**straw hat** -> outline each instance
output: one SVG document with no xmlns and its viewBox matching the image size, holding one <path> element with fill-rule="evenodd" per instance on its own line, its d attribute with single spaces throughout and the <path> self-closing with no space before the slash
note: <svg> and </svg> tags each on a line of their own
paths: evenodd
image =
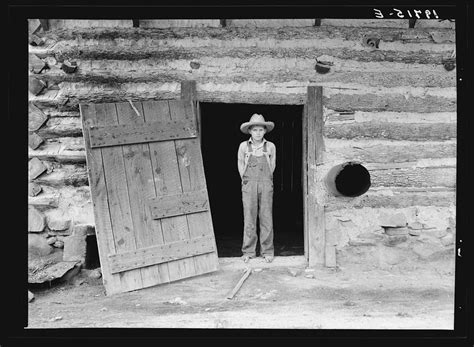
<svg viewBox="0 0 474 347">
<path fill-rule="evenodd" d="M 265 121 L 263 115 L 254 113 L 251 117 L 249 121 L 244 123 L 240 126 L 240 129 L 243 133 L 248 134 L 249 132 L 248 128 L 254 125 L 258 125 L 265 126 L 267 130 L 267 133 L 271 131 L 274 127 L 275 126 L 273 122 L 269 121 Z"/>
</svg>

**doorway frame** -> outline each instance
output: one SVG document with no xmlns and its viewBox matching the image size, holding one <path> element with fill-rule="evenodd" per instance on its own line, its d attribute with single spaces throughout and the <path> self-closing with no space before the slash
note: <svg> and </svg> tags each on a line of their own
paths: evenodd
<svg viewBox="0 0 474 347">
<path fill-rule="evenodd" d="M 332 258 L 325 256 L 331 254 L 335 256 L 335 248 L 332 246 L 326 246 L 324 205 L 319 193 L 318 184 L 317 167 L 323 163 L 323 154 L 325 150 L 323 135 L 324 124 L 323 107 L 323 86 L 307 86 L 306 100 L 303 105 L 302 124 L 302 165 L 303 211 L 303 240 L 304 257 L 310 267 L 328 265 Z M 181 82 L 181 98 L 191 100 L 196 116 L 198 135 L 199 140 L 201 141 L 201 115 L 199 101 L 196 89 L 196 81 L 190 80 Z"/>
</svg>

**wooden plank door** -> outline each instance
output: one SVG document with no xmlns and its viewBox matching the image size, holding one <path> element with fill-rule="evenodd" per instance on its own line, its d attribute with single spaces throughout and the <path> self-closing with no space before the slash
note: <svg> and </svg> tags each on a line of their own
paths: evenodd
<svg viewBox="0 0 474 347">
<path fill-rule="evenodd" d="M 191 100 L 164 100 L 127 103 L 84 104 L 80 106 L 91 194 L 93 203 L 99 254 L 104 284 L 107 294 L 130 291 L 218 270 L 218 259 L 204 173 L 200 143 L 197 137 L 196 120 Z"/>
</svg>

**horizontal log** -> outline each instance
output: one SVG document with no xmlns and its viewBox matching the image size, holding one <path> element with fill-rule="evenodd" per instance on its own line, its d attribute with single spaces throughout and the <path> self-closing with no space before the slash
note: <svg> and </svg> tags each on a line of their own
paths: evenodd
<svg viewBox="0 0 474 347">
<path fill-rule="evenodd" d="M 98 20 L 84 19 L 85 20 L 75 19 L 49 19 L 50 30 L 55 30 L 69 28 L 81 28 L 85 29 L 96 28 L 130 28 L 133 26 L 132 19 L 116 20 L 106 20 L 102 19 Z"/>
<path fill-rule="evenodd" d="M 412 206 L 432 206 L 447 207 L 456 205 L 456 194 L 455 190 L 433 190 L 428 188 L 422 192 L 419 188 L 416 192 L 411 189 L 401 190 L 389 190 L 390 194 L 386 194 L 379 192 L 369 192 L 361 196 L 355 198 L 337 197 L 330 196 L 325 205 L 325 211 L 329 212 L 342 209 L 351 208 L 359 208 L 368 207 L 377 208 L 381 207 L 386 208 L 404 208 Z"/>
<path fill-rule="evenodd" d="M 456 167 L 438 168 L 434 167 L 416 168 L 403 168 L 377 169 L 366 166 L 369 172 L 372 187 L 441 187 L 456 188 Z"/>
<path fill-rule="evenodd" d="M 72 59 L 92 60 L 96 59 L 105 60 L 124 60 L 128 61 L 150 59 L 165 61 L 188 60 L 198 61 L 206 57 L 222 58 L 231 57 L 243 59 L 272 58 L 278 58 L 285 59 L 297 57 L 304 59 L 315 59 L 320 56 L 330 56 L 342 60 L 351 60 L 361 62 L 384 62 L 414 64 L 443 65 L 445 59 L 450 56 L 454 48 L 454 44 L 439 52 L 431 52 L 423 50 L 417 51 L 400 51 L 395 47 L 389 50 L 352 50 L 348 48 L 325 48 L 322 44 L 307 48 L 231 48 L 227 49 L 217 46 L 213 52 L 209 49 L 196 47 L 186 48 L 167 48 L 146 46 L 135 49 L 113 46 L 109 48 L 96 42 L 95 46 L 82 48 L 72 45 L 60 51 L 46 50 L 41 51 L 38 49 L 30 50 L 43 57 L 52 56 L 61 61 L 67 58 Z M 278 43 L 274 44 L 278 47 Z"/>
<path fill-rule="evenodd" d="M 403 28 L 392 28 L 379 26 L 371 28 L 362 27 L 358 30 L 353 27 L 340 26 L 303 27 L 290 26 L 275 30 L 271 27 L 234 27 L 230 25 L 225 28 L 171 28 L 167 29 L 121 28 L 117 27 L 112 29 L 100 28 L 67 29 L 52 31 L 47 36 L 56 42 L 63 41 L 75 41 L 85 43 L 91 40 L 114 41 L 120 38 L 124 43 L 128 40 L 135 41 L 139 46 L 147 42 L 152 45 L 156 42 L 172 38 L 176 43 L 180 41 L 202 47 L 200 40 L 206 40 L 205 46 L 212 46 L 221 41 L 227 41 L 224 47 L 232 46 L 241 41 L 228 42 L 232 40 L 243 40 L 248 41 L 244 47 L 254 45 L 253 40 L 260 40 L 256 48 L 272 46 L 274 42 L 263 42 L 273 40 L 284 42 L 299 40 L 319 40 L 328 39 L 346 41 L 358 41 L 368 34 L 375 36 L 386 42 L 412 40 L 417 37 L 418 42 L 433 42 L 430 38 L 432 32 L 454 32 L 453 28 L 408 29 L 408 25 Z M 194 42 L 187 42 L 191 37 Z M 173 45 L 172 41 L 167 44 Z"/>
<path fill-rule="evenodd" d="M 429 89 L 423 89 L 425 96 L 418 96 L 418 90 L 410 95 L 410 87 L 400 90 L 387 88 L 377 92 L 375 86 L 373 91 L 367 92 L 368 87 L 358 85 L 346 90 L 338 85 L 324 87 L 324 106 L 331 109 L 342 109 L 376 112 L 381 111 L 404 112 L 451 112 L 456 110 L 456 99 L 451 90 L 441 90 L 435 89 L 432 94 Z M 180 99 L 180 83 L 176 82 L 164 83 L 128 83 L 117 86 L 87 83 L 63 83 L 60 93 L 47 93 L 43 95 L 29 98 L 39 107 L 52 107 L 67 104 L 70 109 L 79 103 L 110 102 L 123 102 L 123 100 L 152 100 Z M 306 88 L 313 84 L 306 81 L 294 81 L 286 83 L 270 82 L 257 82 L 249 80 L 241 83 L 213 83 L 197 84 L 197 100 L 205 102 L 241 103 L 272 104 L 304 104 L 306 100 Z"/>
<path fill-rule="evenodd" d="M 331 68 L 330 74 L 316 74 L 314 57 L 308 58 L 299 57 L 290 59 L 266 57 L 236 59 L 232 57 L 203 57 L 197 60 L 178 60 L 166 62 L 156 59 L 150 59 L 126 61 L 120 60 L 83 60 L 77 61 L 79 68 L 75 74 L 66 74 L 58 67 L 51 68 L 42 74 L 42 79 L 51 84 L 59 84 L 63 82 L 106 84 L 112 86 L 125 83 L 172 82 L 189 79 L 192 63 L 199 63 L 199 68 L 192 70 L 191 76 L 198 84 L 213 83 L 238 83 L 248 81 L 250 75 L 252 80 L 259 83 L 271 81 L 277 82 L 306 81 L 313 83 L 331 85 L 331 81 L 338 84 L 354 84 L 354 80 L 361 85 L 392 88 L 397 86 L 451 88 L 456 87 L 456 76 L 452 73 L 447 73 L 444 67 L 425 69 L 407 64 L 382 63 L 378 64 L 341 61 L 337 60 Z"/>
<path fill-rule="evenodd" d="M 348 139 L 371 138 L 380 138 L 394 140 L 425 141 L 433 140 L 438 141 L 456 139 L 457 124 L 449 123 L 438 123 L 432 124 L 428 123 L 405 123 L 377 122 L 373 121 L 367 122 L 343 124 L 329 124 L 324 126 L 324 136 L 328 138 Z"/>
<path fill-rule="evenodd" d="M 406 112 L 374 112 L 348 111 L 344 110 L 339 112 L 335 110 L 327 109 L 324 111 L 325 124 L 339 123 L 363 122 L 376 121 L 383 122 L 406 123 L 456 123 L 457 119 L 457 112 L 436 112 L 428 113 Z"/>
<path fill-rule="evenodd" d="M 315 19 L 228 19 L 226 22 L 226 26 L 230 28 L 235 27 L 255 27 L 253 28 L 262 27 L 280 28 L 283 27 L 312 27 L 315 23 Z"/>
<path fill-rule="evenodd" d="M 154 58 L 162 60 L 195 59 L 202 57 L 260 57 L 269 56 L 285 58 L 299 57 L 314 58 L 323 55 L 333 56 L 340 59 L 350 59 L 369 62 L 382 61 L 429 64 L 440 64 L 454 50 L 454 42 L 434 43 L 431 31 L 418 31 L 411 29 L 373 28 L 368 32 L 366 28 L 358 30 L 342 27 L 308 27 L 304 28 L 288 27 L 280 30 L 269 28 L 237 28 L 141 29 L 137 28 L 125 29 L 63 30 L 49 33 L 49 38 L 57 44 L 40 47 L 31 47 L 30 51 L 41 57 L 52 55 L 58 60 L 68 59 L 101 59 L 132 60 Z M 363 39 L 367 33 L 381 39 L 380 48 L 375 50 L 363 45 Z"/>
<path fill-rule="evenodd" d="M 35 180 L 35 183 L 45 186 L 55 187 L 70 186 L 78 187 L 81 186 L 88 186 L 88 181 L 87 170 L 85 165 L 69 165 L 57 165 L 52 172 L 46 173 L 42 175 Z"/>
<path fill-rule="evenodd" d="M 28 204 L 33 206 L 40 211 L 45 211 L 57 214 L 62 212 L 74 216 L 74 223 L 85 223 L 94 224 L 94 218 L 89 186 L 83 186 L 75 187 L 70 185 L 58 186 L 41 185 L 42 189 L 41 193 L 33 197 L 28 197 Z"/>
<path fill-rule="evenodd" d="M 80 118 L 74 117 L 58 117 L 56 118 L 50 118 L 44 126 L 37 132 L 42 138 L 46 139 L 62 137 L 75 137 L 82 136 L 82 129 L 81 122 Z"/>
<path fill-rule="evenodd" d="M 110 263 L 111 272 L 116 273 L 138 268 L 172 261 L 208 253 L 215 252 L 214 239 L 213 235 L 172 242 L 165 244 L 153 246 L 123 253 L 111 254 L 107 256 Z"/>
<path fill-rule="evenodd" d="M 385 27 L 394 28 L 409 28 L 409 19 L 390 19 L 384 18 L 383 20 L 377 19 L 334 19 L 321 19 L 321 26 L 343 26 L 359 28 L 361 27 L 368 28 L 374 27 L 375 28 Z M 417 19 L 415 26 L 415 29 L 426 28 L 436 28 L 455 29 L 455 23 L 447 20 L 441 21 L 431 19 L 427 20 L 423 19 Z"/>
<path fill-rule="evenodd" d="M 35 157 L 41 160 L 53 161 L 63 163 L 86 163 L 84 141 L 82 137 L 66 137 L 64 138 L 54 138 L 48 140 L 35 150 L 29 148 L 28 155 L 30 159 Z"/>
<path fill-rule="evenodd" d="M 140 19 L 139 26 L 140 24 L 140 28 L 183 28 L 183 27 L 187 28 L 191 27 L 193 28 L 208 27 L 220 27 L 220 19 L 209 19 L 205 20 L 195 19 L 169 19 L 171 20 L 163 19 L 158 19 L 152 20 Z"/>
<path fill-rule="evenodd" d="M 408 96 L 395 92 L 393 95 L 382 95 L 374 93 L 362 94 L 348 94 L 342 93 L 333 95 L 325 102 L 325 106 L 332 109 L 337 109 L 367 111 L 373 112 L 384 111 L 411 112 L 423 113 L 430 112 L 452 112 L 456 111 L 456 97 L 445 97 L 433 95 L 426 95 L 422 97 L 418 96 Z"/>
<path fill-rule="evenodd" d="M 150 199 L 149 206 L 151 213 L 153 219 L 158 219 L 205 211 L 209 210 L 209 204 L 207 195 L 207 191 L 203 190 L 204 191 L 198 191 L 188 192 L 180 194 L 168 196 L 162 196 Z"/>
<path fill-rule="evenodd" d="M 330 139 L 325 139 L 326 151 L 342 157 L 348 161 L 359 161 L 363 163 L 369 162 L 378 163 L 390 163 L 411 162 L 427 158 L 449 158 L 456 157 L 456 141 L 448 141 L 442 142 L 428 141 L 423 143 L 412 141 L 395 141 L 395 142 L 383 140 L 359 140 L 355 142 L 348 140 Z"/>
<path fill-rule="evenodd" d="M 143 143 L 191 138 L 195 138 L 197 135 L 196 125 L 193 119 L 187 119 L 181 120 L 173 120 L 158 122 L 152 122 L 141 124 L 123 124 L 103 126 L 96 126 L 92 125 L 89 130 L 90 140 L 90 144 L 92 148 L 109 146 L 126 145 L 130 144 Z"/>
</svg>

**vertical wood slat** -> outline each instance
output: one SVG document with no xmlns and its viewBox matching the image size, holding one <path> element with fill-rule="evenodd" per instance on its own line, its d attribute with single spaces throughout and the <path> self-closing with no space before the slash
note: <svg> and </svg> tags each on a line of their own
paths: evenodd
<svg viewBox="0 0 474 347">
<path fill-rule="evenodd" d="M 112 147 L 110 148 L 101 148 L 107 192 L 109 199 L 109 204 L 108 208 L 111 217 L 113 234 L 115 245 L 115 249 L 117 253 L 122 252 L 131 251 L 136 249 L 136 240 L 133 232 L 132 213 L 130 205 L 128 186 L 125 171 L 125 166 L 122 147 Z M 114 125 L 118 124 L 115 104 L 108 103 L 96 105 L 96 125 Z M 121 291 L 128 291 L 140 288 L 142 287 L 142 278 L 140 270 L 134 270 L 119 275 L 121 283 L 120 287 Z"/>
<path fill-rule="evenodd" d="M 153 169 L 155 173 L 157 192 L 157 196 L 182 193 L 182 185 L 179 173 L 179 167 L 175 141 L 167 141 L 169 142 L 156 143 L 150 144 L 153 155 Z M 164 242 L 167 243 L 189 239 L 188 225 L 186 216 L 177 216 L 161 220 Z M 171 120 L 170 106 L 168 101 L 147 101 L 143 103 L 143 110 L 147 121 L 154 121 Z M 169 280 L 174 281 L 186 277 L 194 275 L 195 271 L 194 262 L 192 258 L 188 258 L 179 260 L 168 262 L 169 276 Z"/>
<path fill-rule="evenodd" d="M 323 131 L 324 126 L 323 121 L 322 86 L 309 86 L 307 90 L 307 114 L 308 152 L 307 156 L 308 162 L 308 193 L 307 197 L 308 223 L 308 261 L 310 266 L 321 265 L 325 263 L 325 236 L 324 207 L 318 199 L 317 184 L 317 174 L 316 176 L 317 165 L 321 163 L 324 150 Z"/>
<path fill-rule="evenodd" d="M 192 80 L 193 81 L 183 81 L 181 84 L 181 100 L 187 101 L 191 101 L 193 110 L 195 115 L 197 132 L 198 132 L 198 138 L 201 139 L 201 119 L 199 109 L 199 104 L 197 100 L 196 81 Z"/>
<path fill-rule="evenodd" d="M 86 151 L 86 160 L 88 171 L 89 185 L 91 189 L 91 195 L 93 207 L 99 257 L 101 265 L 102 277 L 107 296 L 120 291 L 121 285 L 119 276 L 112 275 L 107 259 L 107 255 L 115 252 L 115 247 L 112 235 L 112 229 L 111 218 L 109 212 L 109 204 L 105 182 L 105 175 L 102 162 L 102 154 L 100 148 L 92 151 Z M 82 126 L 86 148 L 90 147 L 88 130 L 90 122 L 95 122 L 95 106 L 92 104 L 81 104 L 79 106 L 82 119 Z"/>
<path fill-rule="evenodd" d="M 308 136 L 307 127 L 307 106 L 305 103 L 303 108 L 302 131 L 302 167 L 301 174 L 303 193 L 303 214 L 304 249 L 304 254 L 307 262 L 309 258 L 308 241 L 308 223 L 307 200 L 308 190 L 307 186 L 308 176 L 308 172 L 307 167 L 308 163 L 307 156 L 307 140 Z"/>
<path fill-rule="evenodd" d="M 122 147 L 129 194 L 130 208 L 132 212 L 133 232 L 135 236 L 137 249 L 143 248 L 152 245 L 163 244 L 163 238 L 161 224 L 152 219 L 148 206 L 148 199 L 156 196 L 152 168 L 149 144 L 139 144 L 123 145 Z M 149 266 L 140 269 L 142 277 L 142 287 L 148 287 L 159 283 L 168 282 L 169 278 L 168 269 L 165 263 L 157 265 Z M 140 114 L 139 117 L 129 103 L 116 103 L 119 124 L 141 124 L 145 123 L 142 106 L 141 103 L 134 103 Z"/>
<path fill-rule="evenodd" d="M 203 159 L 200 145 L 201 133 L 201 123 L 200 114 L 196 111 L 197 107 L 197 93 L 195 80 L 188 82 L 182 82 L 181 87 L 182 93 L 181 98 L 185 101 L 185 105 L 190 105 L 189 100 L 192 102 L 193 108 L 186 108 L 186 117 L 191 118 L 197 116 L 198 132 L 198 136 L 199 140 L 193 139 L 182 140 L 181 143 L 186 142 L 190 143 L 189 152 L 191 158 L 189 165 L 191 172 L 189 190 L 205 190 L 207 202 L 209 200 L 205 176 Z M 205 213 L 193 214 L 188 216 L 188 220 L 191 224 L 190 233 L 191 237 L 196 237 L 210 235 L 214 235 L 213 225 L 210 210 Z M 215 252 L 210 253 L 194 257 L 196 269 L 199 273 L 205 273 L 218 270 L 218 263 L 217 246 L 214 238 L 214 246 Z M 183 183 L 183 191 L 187 190 Z M 186 162 L 180 161 L 180 163 L 186 164 Z"/>
<path fill-rule="evenodd" d="M 207 190 L 206 186 L 202 159 L 199 141 L 196 139 L 188 139 L 184 140 L 175 140 L 178 157 L 179 168 L 183 192 L 199 190 Z M 210 212 L 205 213 L 193 214 L 187 216 L 189 228 L 190 237 L 206 236 L 213 232 L 212 223 Z M 204 273 L 216 270 L 217 263 L 216 252 L 193 257 L 196 269 L 196 273 Z M 172 119 L 183 113 L 183 106 L 189 103 L 176 100 L 177 101 L 170 101 L 170 110 Z M 193 117 L 193 111 L 185 108 L 184 113 L 187 117 Z"/>
</svg>

